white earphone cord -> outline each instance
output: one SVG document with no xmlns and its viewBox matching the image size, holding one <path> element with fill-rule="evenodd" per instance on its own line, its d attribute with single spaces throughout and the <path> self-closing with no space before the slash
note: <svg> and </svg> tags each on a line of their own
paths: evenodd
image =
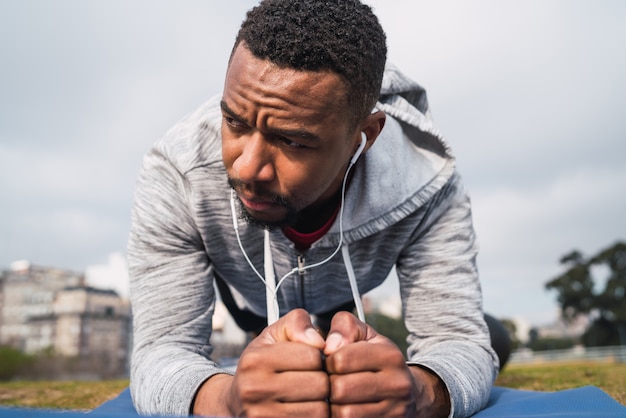
<svg viewBox="0 0 626 418">
<path fill-rule="evenodd" d="M 339 225 L 340 239 L 337 248 L 326 258 L 319 262 L 302 267 L 296 267 L 287 273 L 276 283 L 270 244 L 270 229 L 266 227 L 264 231 L 264 269 L 265 277 L 262 276 L 252 263 L 247 254 L 240 239 L 238 221 L 236 214 L 234 198 L 235 191 L 231 188 L 230 199 L 231 212 L 233 220 L 233 225 L 238 244 L 247 262 L 254 272 L 264 284 L 266 288 L 266 301 L 268 326 L 277 321 L 280 315 L 277 297 L 277 293 L 279 288 L 286 279 L 297 272 L 302 272 L 323 265 L 332 259 L 338 252 L 341 248 L 348 276 L 349 281 L 358 316 L 361 321 L 365 322 L 364 312 L 353 268 L 351 263 L 347 246 L 343 246 L 343 217 L 345 198 L 345 191 L 349 172 L 356 162 L 363 149 L 365 144 L 365 140 L 363 140 L 359 148 L 355 153 L 350 162 L 343 179 L 342 186 L 339 219 Z"/>
</svg>

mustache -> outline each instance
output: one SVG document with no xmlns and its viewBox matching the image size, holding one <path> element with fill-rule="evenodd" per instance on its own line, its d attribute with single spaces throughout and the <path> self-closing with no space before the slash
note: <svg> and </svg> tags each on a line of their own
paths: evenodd
<svg viewBox="0 0 626 418">
<path fill-rule="evenodd" d="M 228 177 L 228 185 L 236 191 L 252 191 L 254 195 L 265 200 L 269 200 L 273 203 L 286 208 L 293 210 L 294 208 L 293 204 L 283 195 L 273 193 L 264 189 L 264 188 L 258 186 L 252 187 L 247 183 L 235 178 Z"/>
</svg>

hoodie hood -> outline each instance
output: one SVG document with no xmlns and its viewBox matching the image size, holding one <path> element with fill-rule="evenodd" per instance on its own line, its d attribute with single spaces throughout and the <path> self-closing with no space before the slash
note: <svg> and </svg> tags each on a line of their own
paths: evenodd
<svg viewBox="0 0 626 418">
<path fill-rule="evenodd" d="M 434 127 L 428 106 L 425 89 L 405 76 L 393 64 L 387 64 L 384 74 L 380 97 L 376 107 L 386 113 L 387 117 L 384 128 L 374 144 L 361 158 L 354 167 L 354 175 L 347 191 L 344 215 L 344 240 L 349 243 L 373 234 L 399 221 L 414 211 L 433 196 L 451 177 L 455 169 L 455 162 L 451 152 L 438 130 Z M 336 223 L 329 232 L 327 238 L 332 241 L 338 240 L 339 227 Z"/>
</svg>

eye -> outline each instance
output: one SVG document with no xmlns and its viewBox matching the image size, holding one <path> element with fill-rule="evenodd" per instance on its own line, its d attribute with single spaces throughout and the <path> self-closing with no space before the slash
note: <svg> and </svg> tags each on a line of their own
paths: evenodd
<svg viewBox="0 0 626 418">
<path fill-rule="evenodd" d="M 296 149 L 307 148 L 306 146 L 294 141 L 290 140 L 291 139 L 284 137 L 280 136 L 276 138 L 276 139 L 281 142 L 288 147 Z"/>
<path fill-rule="evenodd" d="M 230 116 L 224 114 L 223 118 L 227 125 L 234 129 L 241 130 L 246 129 L 247 127 L 248 126 L 244 123 Z"/>
</svg>

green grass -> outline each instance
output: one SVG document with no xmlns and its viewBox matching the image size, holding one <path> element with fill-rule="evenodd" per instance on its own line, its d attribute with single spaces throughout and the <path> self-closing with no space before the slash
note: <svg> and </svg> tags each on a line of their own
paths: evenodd
<svg viewBox="0 0 626 418">
<path fill-rule="evenodd" d="M 0 383 L 0 405 L 39 408 L 47 408 L 77 410 L 90 410 L 107 401 L 116 397 L 122 390 L 128 386 L 128 380 L 110 380 L 108 381 L 22 381 Z"/>
<path fill-rule="evenodd" d="M 527 365 L 517 364 L 507 365 L 496 381 L 496 385 L 518 389 L 541 391 L 556 391 L 590 385 L 599 387 L 623 405 L 626 405 L 626 363 L 600 362 L 579 362 L 577 363 L 554 363 L 538 365 Z"/>
<path fill-rule="evenodd" d="M 542 391 L 556 391 L 590 385 L 599 387 L 623 405 L 626 405 L 626 363 L 584 362 L 586 363 L 556 363 L 540 365 L 508 365 L 498 378 L 495 385 L 519 389 Z M 62 381 L 33 381 L 0 383 L 0 405 L 25 407 L 82 410 L 90 410 L 108 400 L 112 399 L 128 386 L 128 380 L 113 380 L 109 381 L 90 381 L 86 382 Z"/>
</svg>

